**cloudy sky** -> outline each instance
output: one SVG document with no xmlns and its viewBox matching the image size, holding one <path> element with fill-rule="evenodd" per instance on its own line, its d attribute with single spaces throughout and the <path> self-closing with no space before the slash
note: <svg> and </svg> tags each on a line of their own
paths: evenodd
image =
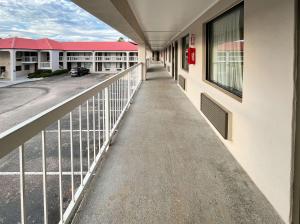
<svg viewBox="0 0 300 224">
<path fill-rule="evenodd" d="M 73 3 L 69 0 L 0 0 L 0 16 L 1 20 L 0 25 L 0 38 L 11 37 L 24 37 L 37 39 L 38 38 L 49 38 L 64 41 L 112 41 L 116 40 L 123 35 L 109 26 L 102 22 Z"/>
</svg>

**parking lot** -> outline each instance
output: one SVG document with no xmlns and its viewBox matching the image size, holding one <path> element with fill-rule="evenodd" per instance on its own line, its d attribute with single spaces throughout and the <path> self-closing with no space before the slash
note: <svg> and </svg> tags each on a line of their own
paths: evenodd
<svg viewBox="0 0 300 224">
<path fill-rule="evenodd" d="M 0 133 L 10 128 L 55 105 L 75 95 L 109 77 L 111 75 L 97 74 L 89 74 L 85 76 L 73 78 L 67 74 L 65 75 L 51 77 L 38 81 L 19 84 L 8 87 L 4 87 L 0 88 Z"/>
</svg>

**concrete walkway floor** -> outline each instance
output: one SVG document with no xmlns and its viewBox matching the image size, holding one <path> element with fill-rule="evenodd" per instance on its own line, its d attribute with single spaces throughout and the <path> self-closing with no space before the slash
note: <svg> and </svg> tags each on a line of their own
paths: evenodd
<svg viewBox="0 0 300 224">
<path fill-rule="evenodd" d="M 148 80 L 144 82 L 135 99 L 120 128 L 119 133 L 96 176 L 84 203 L 78 213 L 78 223 L 143 224 L 153 223 L 170 224 L 178 223 L 223 224 L 268 223 L 272 224 L 283 223 L 273 208 L 234 159 L 215 134 L 210 127 L 168 74 L 161 66 L 157 65 L 147 74 Z"/>
</svg>

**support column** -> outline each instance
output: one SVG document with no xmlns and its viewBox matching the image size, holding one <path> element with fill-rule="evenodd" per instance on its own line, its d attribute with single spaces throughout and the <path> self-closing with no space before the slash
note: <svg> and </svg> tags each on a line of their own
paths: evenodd
<svg viewBox="0 0 300 224">
<path fill-rule="evenodd" d="M 96 58 L 96 53 L 94 50 L 92 53 L 92 71 L 90 72 L 96 72 L 96 60 L 95 62 Z"/>
<path fill-rule="evenodd" d="M 63 54 L 63 68 L 65 69 L 69 68 L 67 66 L 67 52 L 64 51 Z"/>
<path fill-rule="evenodd" d="M 38 51 L 38 69 L 40 69 L 41 57 L 41 53 L 42 52 Z"/>
<path fill-rule="evenodd" d="M 129 52 L 126 52 L 126 69 L 130 68 L 129 67 Z"/>
<path fill-rule="evenodd" d="M 50 58 L 50 62 L 51 70 L 54 71 L 59 70 L 59 51 L 57 51 L 51 50 L 50 52 L 49 50 Z"/>
<path fill-rule="evenodd" d="M 11 81 L 15 81 L 16 79 L 16 54 L 15 50 L 10 50 L 10 77 Z"/>
<path fill-rule="evenodd" d="M 146 46 L 143 44 L 139 44 L 138 51 L 138 58 L 139 60 L 137 61 L 143 63 L 142 74 L 142 81 L 145 81 L 146 79 L 146 73 L 147 69 L 146 60 Z"/>
</svg>

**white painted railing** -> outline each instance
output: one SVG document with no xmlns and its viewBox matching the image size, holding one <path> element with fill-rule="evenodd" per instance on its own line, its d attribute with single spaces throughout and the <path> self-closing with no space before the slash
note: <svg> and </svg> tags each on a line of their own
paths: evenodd
<svg viewBox="0 0 300 224">
<path fill-rule="evenodd" d="M 22 62 L 25 63 L 33 63 L 37 62 L 37 56 L 23 56 L 22 58 Z"/>
<path fill-rule="evenodd" d="M 13 157 L 19 158 L 19 172 L 5 172 L 0 169 L 0 176 L 19 176 L 20 186 L 19 191 L 11 194 L 14 199 L 20 195 L 20 210 L 9 205 L 1 207 L 7 207 L 8 211 L 0 211 L 1 218 L 9 223 L 26 223 L 30 218 L 31 222 L 39 214 L 44 214 L 36 218 L 35 223 L 46 223 L 50 222 L 68 223 L 79 203 L 85 189 L 88 185 L 101 158 L 107 152 L 111 140 L 124 114 L 129 106 L 134 95 L 141 83 L 143 65 L 139 63 L 124 71 L 119 73 L 71 98 L 41 113 L 5 132 L 0 135 L 0 152 L 1 164 L 8 164 Z M 38 178 L 43 181 L 40 186 L 42 193 L 40 199 L 35 192 L 35 199 L 38 204 L 37 208 L 42 208 L 43 212 L 28 214 L 33 202 L 29 203 L 29 190 L 38 192 L 37 186 L 32 190 L 27 188 L 33 180 L 32 178 Z M 13 213 L 12 217 L 20 220 L 7 220 L 6 216 Z M 41 168 L 37 171 L 32 169 L 37 164 L 41 164 Z M 33 163 L 29 157 L 24 154 L 29 153 L 34 155 Z M 7 196 L 5 189 L 1 189 L 0 194 Z M 20 211 L 19 217 L 16 211 Z M 57 211 L 55 220 L 55 211 Z"/>
<path fill-rule="evenodd" d="M 129 61 L 133 62 L 137 62 L 138 61 L 138 57 L 136 56 L 129 56 Z"/>
<path fill-rule="evenodd" d="M 46 69 L 50 69 L 51 67 L 51 62 L 40 62 L 39 64 L 39 68 Z"/>
<path fill-rule="evenodd" d="M 127 59 L 127 57 L 125 56 L 96 56 L 95 59 L 95 61 L 126 61 Z"/>
<path fill-rule="evenodd" d="M 93 60 L 93 56 L 67 56 L 67 61 L 91 61 Z"/>
</svg>

